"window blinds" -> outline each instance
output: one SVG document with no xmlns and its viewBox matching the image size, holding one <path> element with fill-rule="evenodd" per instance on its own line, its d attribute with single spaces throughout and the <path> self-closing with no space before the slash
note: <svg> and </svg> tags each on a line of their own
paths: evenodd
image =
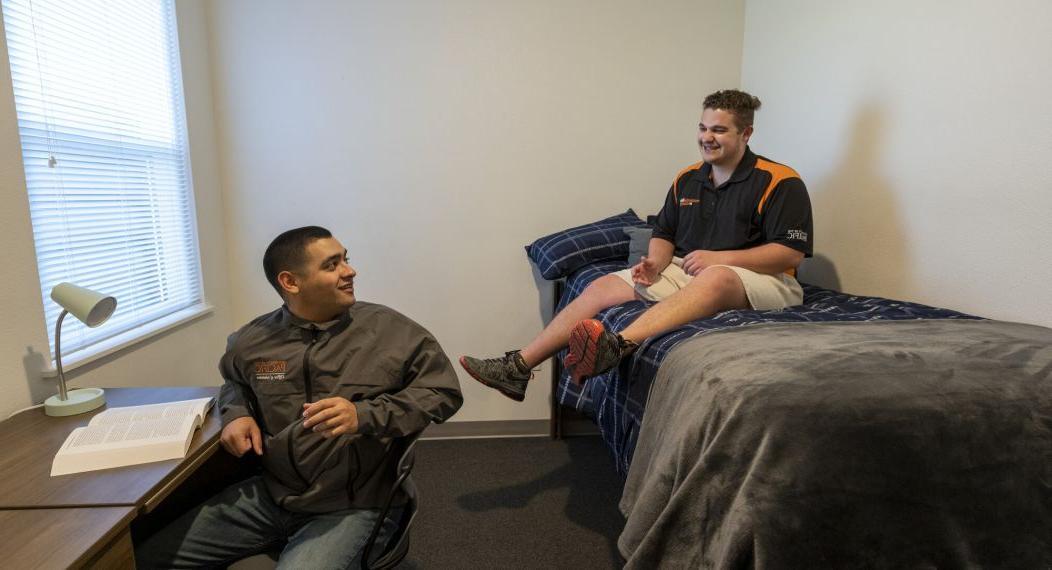
<svg viewBox="0 0 1052 570">
<path fill-rule="evenodd" d="M 3 0 L 3 12 L 45 316 L 53 354 L 55 322 L 61 309 L 49 298 L 53 285 L 66 281 L 117 297 L 118 307 L 111 320 L 92 330 L 75 319 L 66 319 L 63 326 L 63 355 L 91 352 L 91 346 L 203 302 L 192 194 L 190 186 L 184 109 L 174 8 L 172 0 Z"/>
</svg>

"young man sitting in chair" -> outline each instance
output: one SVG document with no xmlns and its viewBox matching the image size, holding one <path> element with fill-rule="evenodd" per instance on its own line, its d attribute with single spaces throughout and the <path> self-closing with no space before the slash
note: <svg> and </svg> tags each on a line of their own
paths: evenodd
<svg viewBox="0 0 1052 570">
<path fill-rule="evenodd" d="M 609 370 L 646 339 L 704 317 L 732 309 L 777 309 L 802 303 L 802 290 L 795 278 L 795 267 L 813 251 L 812 213 L 806 188 L 795 170 L 753 154 L 747 144 L 753 132 L 753 117 L 761 102 L 757 98 L 739 90 L 722 90 L 705 97 L 697 139 L 703 160 L 679 172 L 658 215 L 647 255 L 634 267 L 598 278 L 567 306 L 528 345 L 498 358 L 480 359 L 462 355 L 459 362 L 473 378 L 515 400 L 523 400 L 532 368 L 569 344 L 565 364 L 576 382 Z M 656 303 L 618 334 L 608 330 L 592 316 L 607 308 L 638 298 Z"/>
<path fill-rule="evenodd" d="M 248 555 L 283 546 L 279 568 L 347 568 L 359 563 L 362 549 L 395 482 L 397 454 L 391 452 L 393 439 L 408 436 L 451 417 L 463 402 L 457 376 L 437 341 L 421 326 L 386 306 L 355 301 L 354 289 L 355 270 L 347 263 L 346 250 L 326 229 L 312 226 L 283 232 L 267 248 L 263 262 L 266 277 L 285 302 L 279 309 L 254 319 L 230 337 L 219 367 L 224 379 L 219 403 L 223 424 L 221 443 L 232 455 L 259 454 L 264 474 L 234 485 L 190 511 L 136 549 L 137 565 L 146 568 L 190 568 L 223 566 Z M 396 513 L 385 522 L 387 536 L 391 531 Z"/>
</svg>

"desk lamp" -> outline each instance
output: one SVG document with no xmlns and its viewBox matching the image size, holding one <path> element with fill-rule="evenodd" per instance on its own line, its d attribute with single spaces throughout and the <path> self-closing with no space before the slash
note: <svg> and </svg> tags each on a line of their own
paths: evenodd
<svg viewBox="0 0 1052 570">
<path fill-rule="evenodd" d="M 104 390 L 98 388 L 78 389 L 67 391 L 62 365 L 61 356 L 60 333 L 63 320 L 67 313 L 71 313 L 79 320 L 88 326 L 94 328 L 105 322 L 114 312 L 117 303 L 116 298 L 68 283 L 61 283 L 52 288 L 51 297 L 63 310 L 56 321 L 55 340 L 55 358 L 59 381 L 59 394 L 49 397 L 44 404 L 46 414 L 50 416 L 69 416 L 91 411 L 105 404 Z"/>
</svg>

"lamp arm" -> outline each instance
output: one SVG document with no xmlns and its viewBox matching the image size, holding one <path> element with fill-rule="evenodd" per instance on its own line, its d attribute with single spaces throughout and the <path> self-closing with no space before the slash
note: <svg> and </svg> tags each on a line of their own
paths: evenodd
<svg viewBox="0 0 1052 570">
<path fill-rule="evenodd" d="M 60 340 L 61 327 L 64 317 L 68 314 L 68 310 L 63 309 L 58 318 L 56 323 L 55 338 L 55 349 L 56 367 L 59 379 L 59 394 L 60 400 L 67 401 L 67 389 L 62 366 Z"/>
</svg>

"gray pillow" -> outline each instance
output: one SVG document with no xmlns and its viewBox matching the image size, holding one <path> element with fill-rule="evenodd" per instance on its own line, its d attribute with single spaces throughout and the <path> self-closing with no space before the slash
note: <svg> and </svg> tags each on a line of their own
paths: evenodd
<svg viewBox="0 0 1052 570">
<path fill-rule="evenodd" d="M 649 227 L 624 227 L 623 232 L 630 240 L 629 244 L 628 263 L 629 267 L 633 266 L 639 263 L 641 257 L 647 254 L 649 249 L 649 242 L 651 238 L 653 230 Z"/>
</svg>

